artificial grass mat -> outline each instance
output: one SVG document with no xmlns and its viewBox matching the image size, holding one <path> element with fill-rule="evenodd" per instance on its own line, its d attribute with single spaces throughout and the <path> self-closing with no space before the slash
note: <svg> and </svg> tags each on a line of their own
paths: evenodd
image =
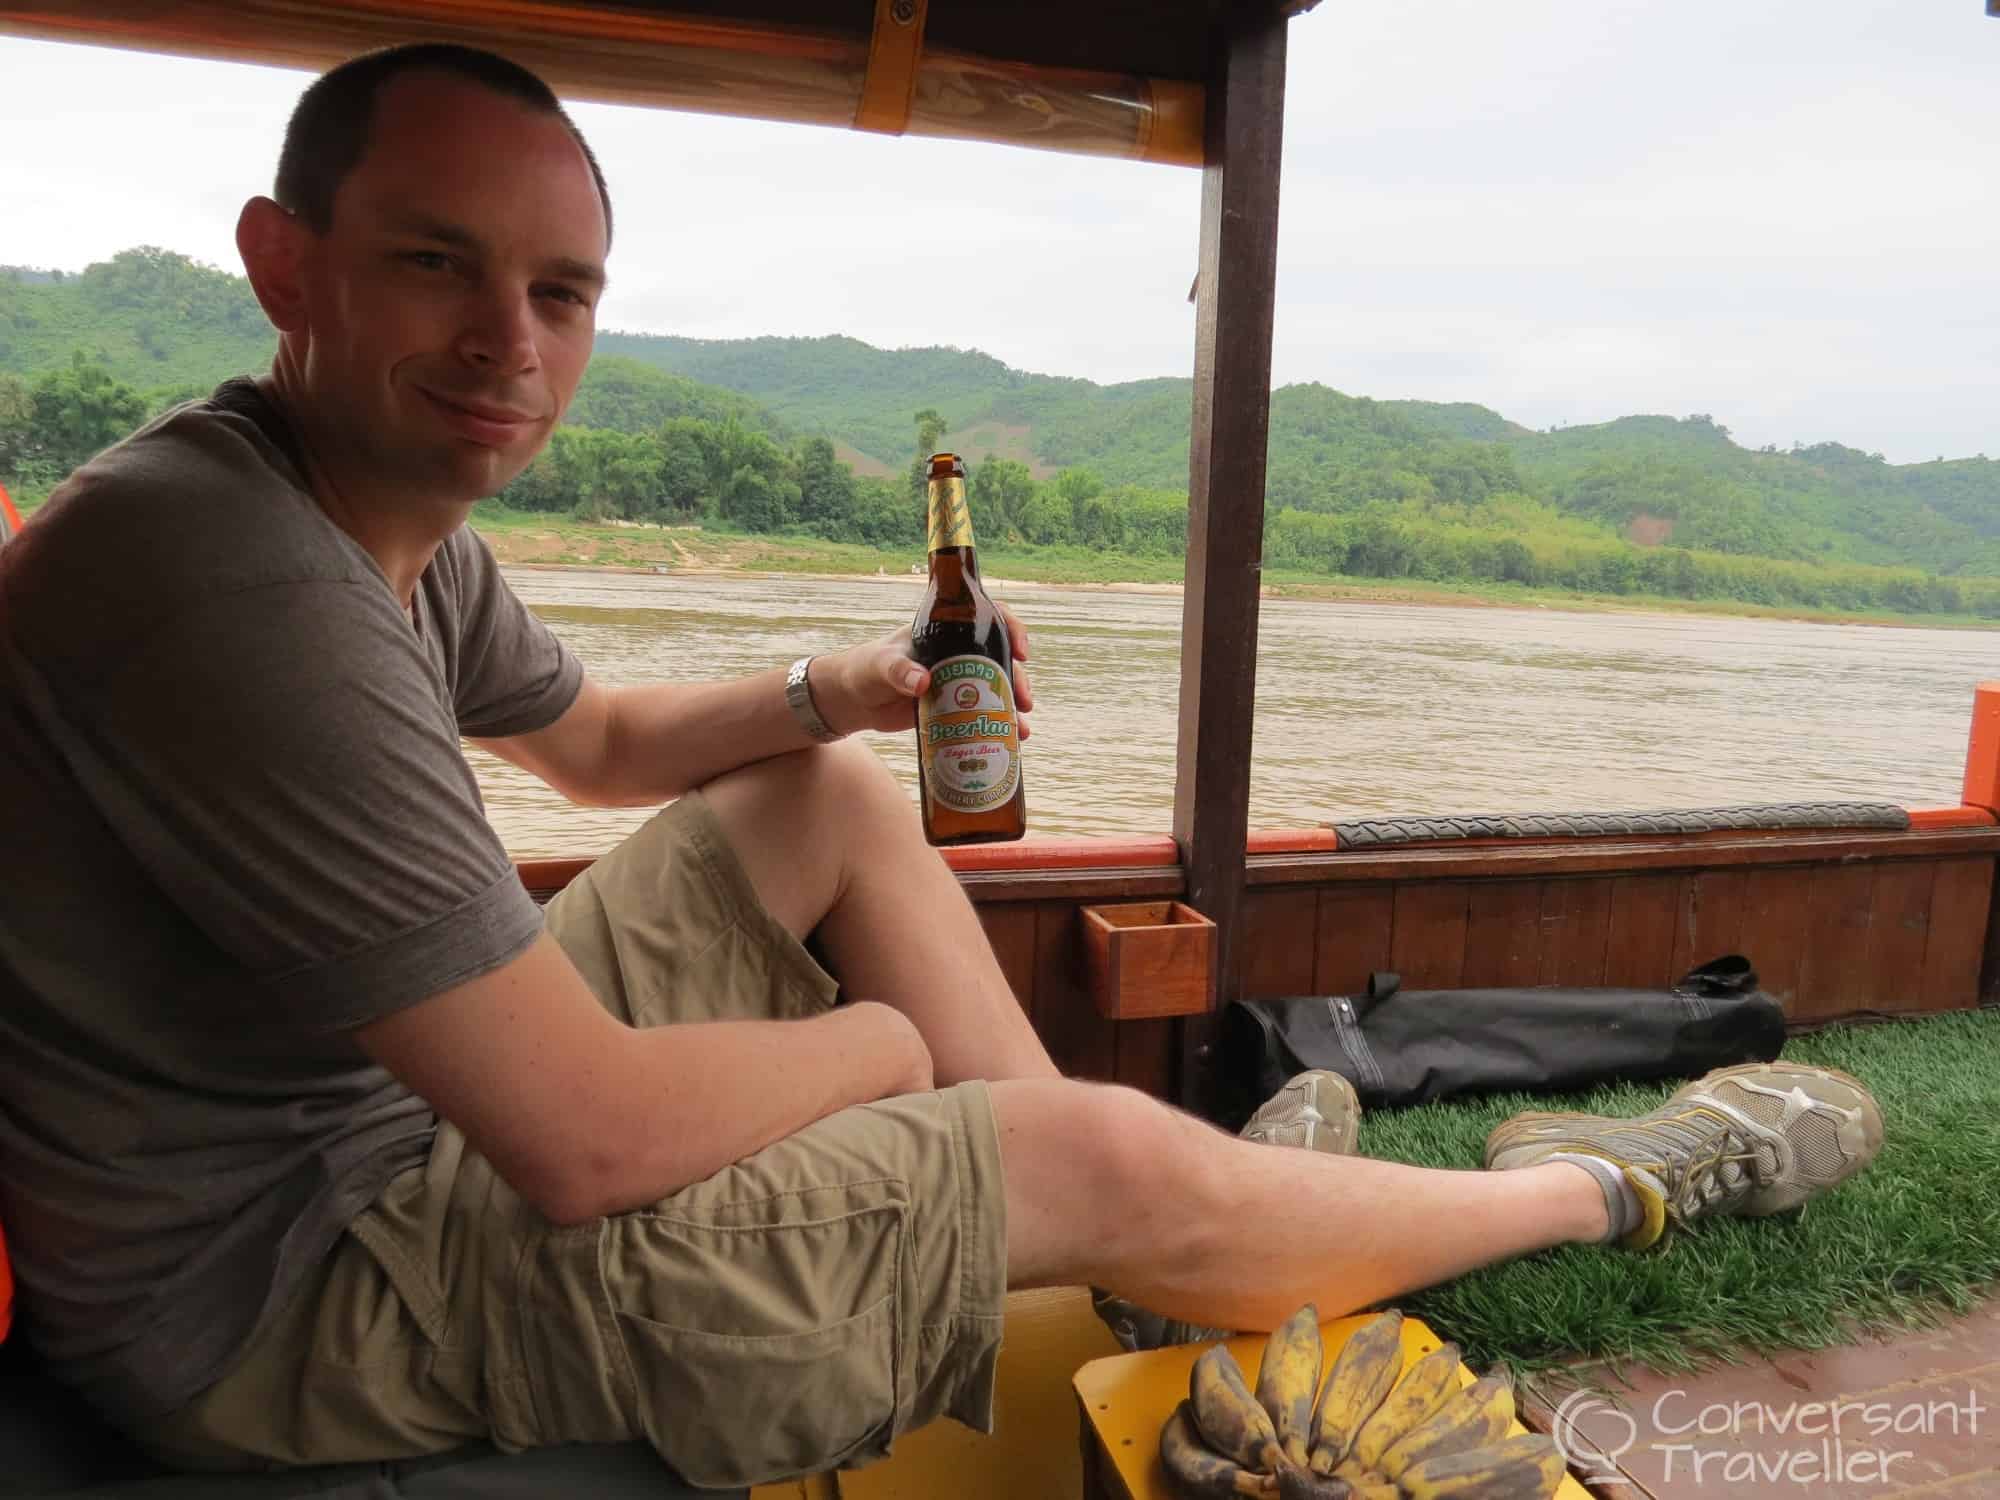
<svg viewBox="0 0 2000 1500">
<path fill-rule="evenodd" d="M 2000 1009 L 1907 1021 L 1833 1028 L 1790 1038 L 1781 1058 L 1844 1070 L 1865 1082 L 1881 1105 L 1886 1133 L 1881 1153 L 1865 1172 L 1792 1214 L 1756 1219 L 1715 1217 L 1669 1231 L 1662 1246 L 1636 1254 L 1603 1247 L 1566 1246 L 1483 1269 L 1397 1302 L 1459 1345 L 1475 1369 L 1503 1363 L 1520 1372 L 1548 1370 L 1582 1357 L 1686 1370 L 1747 1353 L 1853 1342 L 1858 1335 L 1935 1323 L 1999 1289 L 2000 1275 Z M 1365 1115 L 1360 1153 L 1427 1166 L 1477 1167 L 1490 1128 L 1522 1109 L 1574 1109 L 1603 1114 L 1635 1114 L 1657 1107 L 1679 1084 L 1607 1086 L 1575 1095 L 1504 1094 Z"/>
</svg>

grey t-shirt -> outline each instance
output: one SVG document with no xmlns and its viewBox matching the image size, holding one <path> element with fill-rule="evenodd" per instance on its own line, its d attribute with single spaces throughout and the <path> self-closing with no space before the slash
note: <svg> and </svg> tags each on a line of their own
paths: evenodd
<svg viewBox="0 0 2000 1500">
<path fill-rule="evenodd" d="M 463 528 L 442 544 L 406 613 L 377 565 L 306 494 L 282 418 L 243 380 L 164 417 L 80 470 L 0 555 L 0 1217 L 18 1277 L 25 1330 L 62 1375 L 113 1415 L 171 1411 L 218 1378 L 255 1329 L 393 1176 L 424 1160 L 435 1126 L 430 1109 L 360 1051 L 349 1032 L 516 957 L 542 927 L 485 815 L 459 736 L 506 736 L 549 725 L 572 703 L 582 678 L 577 662 L 508 590 L 483 542 Z"/>
</svg>

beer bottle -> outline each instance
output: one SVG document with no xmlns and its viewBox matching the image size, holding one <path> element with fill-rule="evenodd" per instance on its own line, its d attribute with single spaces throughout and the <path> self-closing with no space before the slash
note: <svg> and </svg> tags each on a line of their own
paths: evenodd
<svg viewBox="0 0 2000 1500">
<path fill-rule="evenodd" d="M 930 571 L 928 587 L 912 626 L 913 655 L 932 675 L 919 704 L 917 733 L 921 813 L 927 838 L 933 846 L 1011 840 L 1024 836 L 1026 821 L 1019 734 L 1011 674 L 1011 647 L 1006 622 L 980 584 L 965 490 L 965 466 L 956 455 L 941 452 L 930 459 L 927 498 Z"/>
</svg>

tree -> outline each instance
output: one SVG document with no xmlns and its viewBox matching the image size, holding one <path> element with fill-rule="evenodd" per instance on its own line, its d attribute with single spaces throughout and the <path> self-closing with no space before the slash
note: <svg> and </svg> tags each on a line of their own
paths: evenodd
<svg viewBox="0 0 2000 1500">
<path fill-rule="evenodd" d="M 130 432 L 146 418 L 146 403 L 136 391 L 111 377 L 108 370 L 79 350 L 73 353 L 69 367 L 44 375 L 31 389 L 26 458 L 58 478 Z"/>
<path fill-rule="evenodd" d="M 612 514 L 635 520 L 656 520 L 663 509 L 662 480 L 662 457 L 657 441 L 648 434 L 602 433 L 604 452 L 600 491 Z"/>
<path fill-rule="evenodd" d="M 851 539 L 879 546 L 907 546 L 920 551 L 926 539 L 925 518 L 920 508 L 912 506 L 902 488 L 891 480 L 858 480 L 852 518 Z"/>
<path fill-rule="evenodd" d="M 568 495 L 561 470 L 555 455 L 549 449 L 545 449 L 496 497 L 507 505 L 531 511 L 554 511 L 567 508 L 573 501 Z"/>
<path fill-rule="evenodd" d="M 1084 533 L 1086 505 L 1104 490 L 1104 483 L 1091 470 L 1071 468 L 1059 473 L 1053 482 L 1057 496 L 1070 506 L 1072 514 L 1072 530 L 1080 536 Z"/>
<path fill-rule="evenodd" d="M 29 453 L 30 430 L 33 419 L 33 404 L 29 389 L 23 381 L 0 373 L 0 475 L 9 476 L 16 475 Z"/>
<path fill-rule="evenodd" d="M 836 538 L 845 536 L 849 532 L 855 498 L 855 486 L 852 471 L 838 460 L 832 443 L 828 438 L 816 436 L 803 441 L 795 452 L 794 459 L 799 493 L 798 518 L 825 536 Z"/>
<path fill-rule="evenodd" d="M 916 454 L 908 471 L 907 479 L 910 496 L 919 505 L 925 503 L 927 493 L 928 459 L 936 451 L 946 426 L 945 420 L 934 408 L 926 408 L 915 414 L 916 436 Z"/>
<path fill-rule="evenodd" d="M 1052 544 L 1068 542 L 1074 539 L 1074 523 L 1071 505 L 1049 486 L 1038 486 L 1022 509 L 1021 522 L 1022 531 L 1029 541 L 1038 544 Z"/>
<path fill-rule="evenodd" d="M 714 501 L 715 491 L 709 480 L 708 451 L 711 445 L 709 424 L 681 417 L 663 424 L 658 437 L 661 456 L 660 485 L 663 500 L 669 509 L 684 517 L 700 513 Z"/>
<path fill-rule="evenodd" d="M 800 497 L 797 485 L 787 480 L 774 478 L 747 465 L 736 472 L 721 496 L 721 515 L 745 530 L 759 532 L 779 531 L 790 519 Z"/>
<path fill-rule="evenodd" d="M 1031 471 L 1026 464 L 988 454 L 972 472 L 969 486 L 976 527 L 979 531 L 997 537 L 1022 535 L 1022 518 L 1025 507 L 1035 488 Z"/>
</svg>

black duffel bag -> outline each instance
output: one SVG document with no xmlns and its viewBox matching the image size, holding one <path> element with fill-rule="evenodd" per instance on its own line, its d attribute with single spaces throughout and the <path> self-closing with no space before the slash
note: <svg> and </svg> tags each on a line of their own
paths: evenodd
<svg viewBox="0 0 2000 1500">
<path fill-rule="evenodd" d="M 1436 991 L 1402 991 L 1396 974 L 1376 973 L 1364 995 L 1237 1000 L 1224 1009 L 1218 1050 L 1221 1112 L 1232 1128 L 1297 1071 L 1328 1068 L 1352 1082 L 1365 1108 L 1407 1106 L 1469 1093 L 1509 1090 L 1575 1090 L 1610 1081 L 1696 1077 L 1712 1068 L 1777 1058 L 1785 1039 L 1784 1013 L 1776 999 L 1760 990 L 1749 960 L 1732 954 L 1695 967 L 1670 990 L 1546 987 Z"/>
</svg>

